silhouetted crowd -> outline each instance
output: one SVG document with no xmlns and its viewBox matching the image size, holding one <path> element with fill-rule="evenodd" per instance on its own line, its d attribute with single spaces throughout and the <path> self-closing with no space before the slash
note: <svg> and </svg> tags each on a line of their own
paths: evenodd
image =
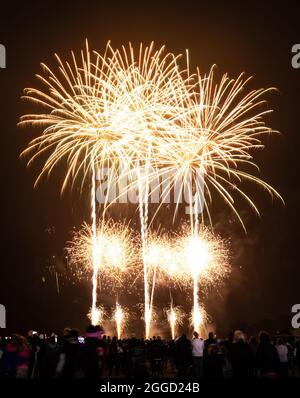
<svg viewBox="0 0 300 398">
<path fill-rule="evenodd" d="M 163 340 L 158 336 L 148 340 L 133 338 L 119 340 L 115 337 L 111 338 L 105 335 L 101 327 L 89 326 L 84 337 L 81 337 L 76 329 L 66 328 L 62 335 L 52 334 L 48 336 L 31 331 L 25 337 L 15 334 L 0 340 L 0 378 L 34 378 L 47 379 L 51 378 L 68 379 L 79 378 L 96 379 L 102 377 L 183 377 L 212 378 L 277 378 L 300 377 L 300 340 L 292 337 L 279 337 L 271 338 L 267 332 L 260 332 L 258 337 L 253 336 L 248 340 L 244 333 L 238 330 L 231 334 L 225 339 L 218 339 L 211 332 L 205 341 L 195 332 L 190 341 L 185 334 L 175 340 Z"/>
</svg>

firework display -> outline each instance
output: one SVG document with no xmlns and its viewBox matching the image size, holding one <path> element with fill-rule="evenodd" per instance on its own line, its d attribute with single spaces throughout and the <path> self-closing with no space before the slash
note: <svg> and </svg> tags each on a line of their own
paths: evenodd
<svg viewBox="0 0 300 398">
<path fill-rule="evenodd" d="M 198 332 L 208 317 L 200 299 L 202 287 L 219 283 L 229 274 L 228 245 L 212 231 L 213 222 L 210 207 L 214 197 L 220 196 L 224 205 L 231 209 L 240 223 L 245 226 L 236 204 L 236 197 L 242 197 L 258 215 L 259 211 L 251 196 L 240 184 L 246 180 L 261 187 L 273 196 L 281 198 L 275 189 L 256 175 L 257 166 L 253 158 L 253 150 L 264 147 L 261 137 L 274 131 L 264 123 L 264 118 L 271 110 L 266 108 L 265 96 L 271 89 L 246 90 L 249 80 L 243 74 L 232 80 L 225 74 L 217 81 L 214 67 L 206 74 L 190 72 L 188 52 L 185 57 L 165 52 L 164 46 L 155 51 L 153 42 L 147 47 L 142 45 L 136 50 L 131 46 L 115 49 L 108 43 L 103 55 L 95 51 L 90 51 L 87 43 L 79 58 L 73 52 L 71 62 L 65 62 L 56 56 L 58 67 L 57 73 L 42 63 L 43 74 L 37 76 L 44 88 L 26 88 L 24 97 L 44 108 L 43 113 L 32 113 L 21 117 L 20 126 L 37 126 L 42 129 L 42 134 L 32 140 L 21 155 L 29 158 L 29 165 L 39 158 L 44 162 L 36 181 L 36 186 L 43 177 L 50 175 L 58 164 L 63 163 L 66 169 L 61 190 L 80 181 L 81 192 L 85 186 L 90 187 L 91 223 L 84 223 L 79 231 L 75 231 L 66 248 L 70 264 L 78 275 L 88 275 L 92 283 L 92 302 L 90 317 L 93 324 L 101 322 L 103 311 L 97 300 L 104 287 L 119 292 L 126 286 L 128 278 L 143 285 L 145 339 L 150 337 L 155 289 L 159 287 L 193 289 L 193 305 L 191 320 L 194 330 Z M 107 181 L 107 192 L 117 182 L 122 188 L 117 197 L 137 191 L 137 209 L 139 216 L 140 240 L 126 222 L 118 223 L 108 218 L 109 199 L 105 200 L 97 211 L 96 182 L 98 173 L 107 168 L 115 171 Z M 174 195 L 175 209 L 169 217 L 173 219 L 178 218 L 183 196 L 187 205 L 188 222 L 184 221 L 180 230 L 160 234 L 149 227 L 171 195 Z M 172 339 L 183 318 L 182 310 L 175 306 L 172 301 L 167 313 Z M 128 311 L 117 302 L 113 317 L 119 339 L 129 316 Z M 154 215 L 149 215 L 150 198 L 155 189 L 160 191 L 161 198 Z M 207 215 L 210 227 L 204 226 Z M 122 183 L 125 176 L 128 183 Z M 161 182 L 153 188 L 157 180 Z"/>
<path fill-rule="evenodd" d="M 75 274 L 79 277 L 92 275 L 92 279 L 96 275 L 95 281 L 93 281 L 93 287 L 97 286 L 97 281 L 99 273 L 104 285 L 111 290 L 117 290 L 124 285 L 126 278 L 135 271 L 136 266 L 138 259 L 136 252 L 135 237 L 133 231 L 126 225 L 121 223 L 117 223 L 112 220 L 108 220 L 108 222 L 100 223 L 95 229 L 85 222 L 80 229 L 74 232 L 72 240 L 67 245 L 66 249 L 69 260 L 69 264 L 73 267 Z M 99 317 L 97 307 L 97 290 L 93 296 L 91 318 L 93 324 L 97 324 Z"/>
<path fill-rule="evenodd" d="M 138 255 L 135 248 L 135 237 L 133 231 L 126 225 L 109 220 L 109 222 L 101 223 L 97 226 L 96 235 L 96 240 L 94 240 L 93 231 L 89 224 L 84 223 L 78 231 L 74 231 L 72 240 L 67 243 L 66 249 L 68 256 L 70 265 L 74 266 L 75 272 L 79 276 L 92 272 L 94 259 L 96 258 L 97 267 L 107 284 L 111 278 L 112 280 L 108 288 L 115 288 L 123 283 L 124 275 L 132 273 L 136 265 Z"/>
<path fill-rule="evenodd" d="M 117 335 L 118 339 L 121 339 L 122 333 L 124 329 L 124 327 L 128 318 L 128 313 L 117 301 L 116 306 L 114 313 L 114 318 L 116 325 Z"/>
<path fill-rule="evenodd" d="M 170 326 L 171 336 L 173 340 L 175 340 L 178 326 L 182 324 L 183 322 L 184 314 L 181 308 L 177 306 L 178 307 L 173 307 L 173 299 L 171 302 L 170 308 L 166 308 L 167 318 Z"/>
</svg>

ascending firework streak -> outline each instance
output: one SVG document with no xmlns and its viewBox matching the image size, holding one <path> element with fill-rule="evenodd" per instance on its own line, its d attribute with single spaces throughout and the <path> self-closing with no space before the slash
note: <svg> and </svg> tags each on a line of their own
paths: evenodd
<svg viewBox="0 0 300 398">
<path fill-rule="evenodd" d="M 96 165 L 92 164 L 92 172 L 91 205 L 91 209 L 92 231 L 92 263 L 93 267 L 92 286 L 92 298 L 91 317 L 91 321 L 92 325 L 98 325 L 100 320 L 100 316 L 99 311 L 97 307 L 97 296 L 98 278 L 98 274 L 100 265 L 97 256 L 97 230 L 96 197 L 96 183 L 95 166 Z"/>
<path fill-rule="evenodd" d="M 177 318 L 176 313 L 172 305 L 171 306 L 169 316 L 169 321 L 171 330 L 171 334 L 173 341 L 175 338 L 175 329 L 177 321 Z"/>
<path fill-rule="evenodd" d="M 145 338 L 149 340 L 150 334 L 150 330 L 152 315 L 152 307 L 150 289 L 149 266 L 147 259 L 148 235 L 148 192 L 149 182 L 147 176 L 145 183 L 145 187 L 143 187 L 141 176 L 141 172 L 138 167 L 138 186 L 139 204 L 140 226 L 141 230 L 142 250 L 143 269 L 144 279 L 144 310 L 145 332 Z M 147 163 L 147 171 L 148 169 L 148 161 Z M 146 172 L 148 176 L 148 172 L 146 171 Z"/>
<path fill-rule="evenodd" d="M 149 312 L 151 316 L 149 320 L 148 327 L 148 332 L 149 334 L 152 316 L 152 312 L 154 296 L 155 289 L 157 282 L 161 282 L 165 285 L 171 282 L 175 275 L 176 271 L 172 266 L 173 262 L 172 249 L 172 243 L 168 235 L 157 234 L 151 233 L 148 238 L 146 250 L 145 262 L 147 265 L 147 276 L 149 281 L 151 280 L 152 284 L 151 291 L 149 291 Z"/>
<path fill-rule="evenodd" d="M 172 340 L 175 340 L 177 331 L 177 327 L 182 324 L 183 315 L 182 310 L 178 307 L 174 307 L 173 305 L 173 301 L 171 298 L 171 303 L 170 307 L 167 311 L 167 316 L 170 327 L 171 335 Z"/>
<path fill-rule="evenodd" d="M 198 304 L 198 309 L 197 313 L 195 313 L 193 308 L 190 315 L 190 325 L 193 327 L 194 331 L 197 331 L 199 335 L 203 335 L 206 334 L 206 325 L 209 319 L 209 315 L 207 313 L 203 305 Z"/>
<path fill-rule="evenodd" d="M 121 306 L 118 302 L 116 302 L 116 306 L 114 314 L 114 320 L 116 324 L 117 334 L 118 339 L 120 340 L 128 314 L 127 313 Z"/>
<path fill-rule="evenodd" d="M 191 270 L 193 277 L 193 322 L 194 330 L 200 333 L 200 327 L 202 318 L 199 300 L 199 285 L 200 281 L 201 269 L 205 269 L 209 263 L 210 260 L 209 257 L 210 256 L 208 247 L 196 234 L 189 239 L 188 244 L 186 249 L 187 255 L 188 264 Z"/>
</svg>

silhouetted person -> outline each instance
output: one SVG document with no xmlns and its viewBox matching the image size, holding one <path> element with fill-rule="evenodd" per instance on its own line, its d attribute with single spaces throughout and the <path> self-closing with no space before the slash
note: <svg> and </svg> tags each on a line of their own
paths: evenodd
<svg viewBox="0 0 300 398">
<path fill-rule="evenodd" d="M 209 332 L 208 336 L 208 340 L 207 338 L 204 343 L 205 343 L 204 350 L 204 354 L 207 354 L 209 345 L 212 344 L 216 344 L 217 342 L 215 338 L 214 339 L 214 334 L 213 332 Z"/>
<path fill-rule="evenodd" d="M 185 334 L 184 334 L 176 341 L 175 345 L 176 359 L 176 366 L 178 371 L 177 375 L 180 377 L 183 377 L 187 375 L 187 371 L 192 361 L 191 348 L 191 344 L 189 340 L 187 338 Z"/>
<path fill-rule="evenodd" d="M 105 343 L 106 342 L 102 341 L 103 331 L 99 326 L 93 326 L 91 325 L 87 327 L 86 332 L 85 342 L 82 348 L 82 364 L 85 377 L 89 379 L 96 379 L 101 375 L 103 367 L 103 363 L 105 355 Z"/>
<path fill-rule="evenodd" d="M 255 336 L 251 336 L 249 340 L 249 344 L 252 350 L 254 357 L 256 354 L 257 349 L 258 345 L 258 342 L 256 337 Z"/>
<path fill-rule="evenodd" d="M 246 341 L 244 333 L 242 331 L 236 330 L 233 337 L 233 343 L 230 350 L 229 355 L 232 367 L 232 374 L 234 378 L 248 378 L 253 377 L 254 358 L 251 347 L 249 345 Z"/>
<path fill-rule="evenodd" d="M 148 375 L 146 364 L 146 362 L 145 343 L 143 339 L 139 340 L 134 338 L 131 342 L 132 364 L 132 373 L 134 377 L 147 377 Z"/>
<path fill-rule="evenodd" d="M 46 378 L 48 379 L 56 377 L 55 376 L 56 369 L 58 362 L 60 350 L 60 346 L 57 342 L 55 337 L 53 334 L 41 347 L 39 352 L 39 356 L 40 378 Z"/>
<path fill-rule="evenodd" d="M 33 332 L 33 330 L 29 330 L 27 334 L 26 341 L 28 346 L 30 350 L 30 356 L 29 363 L 28 376 L 30 377 L 34 377 L 35 375 L 35 370 L 37 362 L 37 356 L 39 349 L 39 338 L 36 332 Z"/>
<path fill-rule="evenodd" d="M 121 366 L 119 346 L 117 339 L 118 338 L 114 336 L 109 346 L 108 351 L 108 356 L 109 372 L 109 376 L 112 376 L 113 372 L 114 372 L 117 377 Z"/>
<path fill-rule="evenodd" d="M 256 355 L 256 353 L 258 345 L 258 341 L 256 337 L 255 336 L 251 336 L 249 340 L 249 344 L 252 351 L 253 358 L 255 359 Z M 258 372 L 255 361 L 254 362 L 254 368 L 253 373 L 256 378 L 258 374 Z"/>
<path fill-rule="evenodd" d="M 151 365 L 152 376 L 156 377 L 157 376 L 163 376 L 163 365 L 162 367 L 163 359 L 163 353 L 164 355 L 163 345 L 160 337 L 155 338 L 155 335 L 150 343 L 149 341 L 149 354 Z"/>
<path fill-rule="evenodd" d="M 60 352 L 59 360 L 56 371 L 58 375 L 65 379 L 73 379 L 75 376 L 79 368 L 79 364 L 80 346 L 78 339 L 78 331 L 74 329 L 69 331 L 69 335 L 65 337 L 65 341 L 62 347 L 61 354 Z"/>
<path fill-rule="evenodd" d="M 223 376 L 223 357 L 217 345 L 215 344 L 210 344 L 208 350 L 207 355 L 205 359 L 204 366 L 204 376 L 207 378 L 222 378 Z"/>
<path fill-rule="evenodd" d="M 277 351 L 275 347 L 271 344 L 271 340 L 267 332 L 260 332 L 259 337 L 259 344 L 257 348 L 256 357 L 256 363 L 261 377 L 275 377 L 278 375 L 279 367 L 279 359 Z"/>
</svg>

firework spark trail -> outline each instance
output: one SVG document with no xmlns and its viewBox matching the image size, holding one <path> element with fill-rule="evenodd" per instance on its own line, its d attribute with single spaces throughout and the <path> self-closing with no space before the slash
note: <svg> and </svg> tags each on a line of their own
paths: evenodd
<svg viewBox="0 0 300 398">
<path fill-rule="evenodd" d="M 200 286 L 199 288 L 200 282 L 200 277 L 198 273 L 199 272 L 194 271 L 193 280 L 193 321 L 194 331 L 200 332 L 201 319 L 200 300 L 199 294 Z M 198 233 L 199 221 L 198 216 L 197 199 L 195 202 L 194 210 L 191 215 L 192 217 L 191 223 L 192 227 L 191 232 L 191 238 L 193 238 L 193 236 L 197 238 L 198 237 Z"/>
<path fill-rule="evenodd" d="M 173 305 L 171 305 L 169 319 L 169 321 L 171 329 L 171 334 L 172 340 L 175 340 L 175 330 L 177 317 L 176 316 L 176 312 L 174 310 Z"/>
<path fill-rule="evenodd" d="M 143 244 L 143 248 L 147 251 L 148 239 L 148 226 L 149 206 L 148 202 L 149 190 L 149 169 L 151 160 L 151 143 L 149 142 L 148 152 L 145 165 L 146 169 L 145 189 L 144 202 L 144 226 L 145 230 L 144 234 L 145 244 Z M 145 317 L 146 321 L 145 330 L 145 338 L 148 339 L 150 338 L 151 325 L 153 308 L 153 299 L 155 283 L 155 272 L 151 282 L 149 281 L 149 277 L 148 272 L 149 274 L 148 263 L 145 264 L 147 281 L 148 287 L 147 291 L 149 296 L 150 287 L 150 283 L 152 283 L 151 293 L 149 298 L 150 302 L 148 303 L 149 307 L 147 310 L 145 309 Z M 145 303 L 145 307 L 146 309 L 146 301 Z M 145 258 L 143 254 L 143 259 Z M 145 279 L 145 274 L 144 277 Z"/>
<path fill-rule="evenodd" d="M 99 322 L 99 312 L 97 308 L 97 291 L 98 283 L 99 261 L 97 257 L 97 231 L 96 208 L 96 183 L 95 166 L 93 163 L 92 168 L 92 172 L 91 205 L 91 209 L 92 231 L 92 265 L 93 269 L 92 282 L 92 300 L 91 319 L 91 323 L 96 326 Z"/>
<path fill-rule="evenodd" d="M 162 285 L 166 285 L 171 282 L 174 275 L 173 270 L 174 272 L 174 267 L 172 267 L 172 244 L 170 240 L 168 235 L 160 235 L 151 233 L 148 239 L 147 251 L 146 256 L 146 261 L 148 268 L 148 277 L 151 282 L 150 306 L 149 304 L 151 317 L 150 320 L 150 326 L 153 315 L 153 303 L 155 290 L 158 280 L 164 284 Z M 168 273 L 163 271 L 168 270 Z"/>
<path fill-rule="evenodd" d="M 201 320 L 199 297 L 199 287 L 200 281 L 199 272 L 198 268 L 192 265 L 191 262 L 195 261 L 195 258 L 188 258 L 189 264 L 192 270 L 193 280 L 193 308 L 192 312 L 194 332 L 195 331 L 199 332 Z M 193 187 L 189 183 L 188 188 L 188 203 L 190 218 L 190 237 L 191 241 L 198 238 L 198 218 L 197 197 L 194 204 L 193 201 Z"/>
<path fill-rule="evenodd" d="M 191 235 L 190 242 L 188 248 L 189 253 L 188 257 L 189 265 L 192 271 L 193 283 L 193 321 L 194 331 L 200 333 L 201 320 L 201 316 L 199 298 L 200 269 L 197 264 L 194 263 L 198 260 L 203 264 L 203 267 L 207 267 L 209 260 L 207 251 L 209 250 L 204 243 L 200 240 L 196 231 L 193 232 L 195 233 Z"/>
<path fill-rule="evenodd" d="M 201 318 L 200 308 L 199 299 L 199 293 L 198 278 L 196 274 L 194 274 L 193 281 L 193 323 L 194 331 L 198 332 L 199 333 L 200 332 Z"/>
<path fill-rule="evenodd" d="M 57 293 L 59 296 L 60 292 L 59 285 L 58 274 L 59 273 L 55 272 L 56 281 Z"/>
<path fill-rule="evenodd" d="M 171 296 L 171 301 L 170 308 L 167 309 L 167 316 L 170 327 L 171 335 L 172 340 L 175 340 L 177 331 L 177 327 L 182 324 L 183 314 L 181 308 L 177 307 L 174 306 L 172 297 Z"/>
<path fill-rule="evenodd" d="M 138 185 L 139 207 L 140 222 L 141 230 L 142 252 L 143 269 L 144 289 L 144 310 L 145 332 L 145 338 L 149 340 L 151 323 L 152 313 L 152 307 L 151 305 L 149 272 L 147 258 L 147 221 L 147 216 L 146 212 L 148 207 L 148 198 L 145 198 L 144 192 L 146 191 L 142 185 L 141 174 L 140 168 L 138 171 Z"/>
<path fill-rule="evenodd" d="M 116 306 L 114 314 L 114 318 L 116 325 L 117 333 L 117 337 L 119 341 L 120 339 L 123 331 L 125 319 L 125 314 L 123 309 L 119 303 L 117 302 L 116 301 Z"/>
<path fill-rule="evenodd" d="M 193 307 L 192 310 L 190 314 L 190 324 L 196 332 L 195 328 L 195 324 L 198 328 L 197 331 L 200 336 L 206 334 L 206 325 L 209 319 L 209 317 L 205 309 L 202 305 L 199 304 L 196 312 Z"/>
</svg>

